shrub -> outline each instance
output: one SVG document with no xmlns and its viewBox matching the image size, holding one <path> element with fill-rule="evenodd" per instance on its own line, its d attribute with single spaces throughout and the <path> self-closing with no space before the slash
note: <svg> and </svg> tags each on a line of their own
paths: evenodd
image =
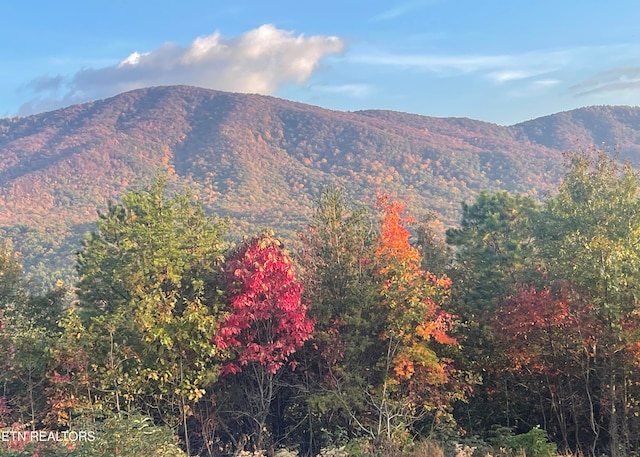
<svg viewBox="0 0 640 457">
<path fill-rule="evenodd" d="M 142 456 L 149 457 L 187 457 L 179 446 L 176 437 L 170 428 L 153 425 L 151 418 L 138 414 L 132 415 L 119 415 L 111 417 L 96 425 L 95 438 L 93 442 L 84 442 L 78 446 L 72 455 L 74 457 L 138 457 Z"/>
<path fill-rule="evenodd" d="M 322 448 L 320 452 L 316 457 L 350 457 L 350 453 L 347 450 L 345 446 L 339 446 L 341 447 L 336 447 Z"/>
<path fill-rule="evenodd" d="M 549 441 L 546 431 L 539 428 L 538 426 L 526 433 L 508 437 L 506 439 L 506 444 L 512 451 L 524 451 L 527 457 L 553 457 L 557 456 L 557 448 L 556 444 Z"/>
</svg>

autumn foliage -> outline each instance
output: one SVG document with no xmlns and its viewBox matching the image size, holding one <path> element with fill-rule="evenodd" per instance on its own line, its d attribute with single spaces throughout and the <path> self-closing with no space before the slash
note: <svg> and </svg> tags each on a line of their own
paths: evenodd
<svg viewBox="0 0 640 457">
<path fill-rule="evenodd" d="M 415 438 L 438 437 L 460 443 L 467 436 L 501 450 L 499 455 L 540 455 L 531 446 L 586 456 L 631 457 L 640 447 L 640 214 L 640 177 L 628 166 L 622 168 L 604 156 L 573 156 L 565 182 L 545 203 L 501 191 L 480 193 L 473 204 L 464 206 L 460 228 L 447 231 L 447 249 L 430 233 L 413 232 L 403 202 L 381 195 L 374 209 L 348 202 L 340 189 L 328 188 L 318 199 L 312 221 L 290 255 L 270 232 L 248 238 L 232 249 L 220 238 L 225 224 L 208 218 L 188 193 L 167 201 L 164 186 L 127 194 L 120 205 L 110 205 L 78 255 L 79 282 L 72 306 L 64 307 L 64 289 L 33 295 L 8 249 L 0 253 L 0 378 L 4 387 L 0 400 L 0 426 L 69 428 L 79 419 L 107 426 L 110 415 L 124 425 L 122 412 L 138 408 L 147 420 L 168 426 L 189 455 L 235 455 L 244 451 L 273 453 L 282 446 L 298 449 L 302 455 L 323 455 L 322 449 L 357 443 L 364 455 L 383 455 L 376 446 L 392 446 L 400 452 L 415 450 Z"/>
<path fill-rule="evenodd" d="M 593 306 L 587 303 L 576 294 L 572 295 L 568 284 L 558 284 L 553 292 L 550 288 L 537 289 L 529 285 L 520 285 L 515 296 L 508 301 L 495 317 L 496 340 L 504 345 L 504 349 L 510 360 L 512 370 L 520 370 L 524 368 L 532 372 L 553 375 L 560 370 L 561 359 L 571 354 L 579 357 L 582 350 L 588 355 L 590 344 L 596 337 L 597 327 L 590 315 L 593 311 Z"/>
<path fill-rule="evenodd" d="M 439 360 L 427 343 L 432 340 L 442 344 L 456 344 L 456 340 L 446 333 L 451 330 L 453 316 L 442 310 L 439 304 L 447 297 L 450 281 L 447 277 L 438 278 L 434 274 L 422 271 L 420 251 L 410 243 L 410 233 L 406 226 L 414 221 L 410 218 L 403 216 L 404 205 L 385 196 L 380 196 L 378 200 L 383 216 L 376 254 L 378 265 L 377 275 L 382 281 L 381 294 L 383 298 L 383 306 L 388 309 L 387 326 L 382 337 L 399 342 L 397 353 L 393 361 L 394 371 L 398 378 L 410 379 L 415 371 L 417 365 L 439 374 L 440 381 L 444 381 L 444 362 Z"/>
<path fill-rule="evenodd" d="M 279 241 L 267 234 L 249 239 L 234 253 L 228 259 L 225 271 L 230 290 L 228 300 L 230 309 L 221 326 L 219 334 L 214 338 L 214 343 L 223 349 L 230 348 L 235 354 L 235 359 L 222 367 L 222 373 L 236 373 L 249 363 L 254 362 L 264 366 L 272 374 L 279 370 L 288 360 L 290 356 L 310 338 L 314 327 L 314 321 L 306 316 L 306 307 L 302 302 L 302 285 L 296 279 L 291 259 L 285 254 Z M 290 366 L 294 368 L 295 364 L 291 361 Z"/>
<path fill-rule="evenodd" d="M 384 380 L 378 388 L 376 408 L 380 411 L 378 428 L 376 434 L 387 439 L 397 439 L 407 434 L 407 428 L 424 419 L 434 411 L 446 409 L 449 403 L 441 388 L 450 381 L 451 361 L 442 355 L 438 345 L 454 345 L 457 341 L 447 333 L 452 329 L 453 316 L 442 309 L 441 304 L 447 299 L 450 282 L 446 277 L 440 278 L 422 270 L 420 251 L 410 243 L 410 233 L 406 226 L 414 221 L 403 215 L 404 205 L 385 196 L 380 196 L 377 203 L 382 213 L 381 226 L 375 249 L 376 268 L 374 274 L 379 284 L 380 304 L 380 315 L 385 317 L 380 338 L 384 343 L 384 350 L 378 362 Z"/>
</svg>

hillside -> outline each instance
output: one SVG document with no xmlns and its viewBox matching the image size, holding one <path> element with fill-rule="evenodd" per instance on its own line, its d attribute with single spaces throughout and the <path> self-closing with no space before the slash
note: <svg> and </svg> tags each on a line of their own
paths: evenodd
<svg viewBox="0 0 640 457">
<path fill-rule="evenodd" d="M 230 216 L 239 232 L 271 226 L 289 233 L 303 227 L 313 200 L 329 182 L 343 186 L 352 197 L 370 204 L 381 189 L 407 201 L 417 217 L 434 210 L 446 225 L 456 224 L 461 201 L 472 198 L 479 190 L 502 188 L 539 196 L 552 189 L 563 172 L 561 153 L 565 149 L 602 143 L 615 145 L 622 155 L 637 160 L 640 155 L 640 108 L 593 107 L 549 116 L 509 127 L 462 118 L 437 118 L 387 111 L 338 112 L 266 96 L 227 93 L 184 86 L 139 89 L 110 98 L 29 117 L 0 119 L 0 233 L 13 239 L 31 268 L 46 271 L 48 258 L 69 257 L 107 199 L 116 199 L 127 189 L 146 185 L 159 174 L 167 174 L 173 188 L 191 187 L 208 211 Z"/>
</svg>

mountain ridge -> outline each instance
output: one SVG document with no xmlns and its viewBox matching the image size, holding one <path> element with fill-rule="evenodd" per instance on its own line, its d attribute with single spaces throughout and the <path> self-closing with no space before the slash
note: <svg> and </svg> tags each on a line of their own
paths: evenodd
<svg viewBox="0 0 640 457">
<path fill-rule="evenodd" d="M 78 236 L 76 227 L 87 228 L 108 199 L 116 200 L 128 189 L 147 186 L 159 174 L 166 175 L 173 189 L 189 187 L 208 211 L 231 217 L 235 229 L 245 233 L 269 226 L 291 233 L 302 228 L 308 220 L 313 201 L 329 183 L 343 187 L 354 199 L 371 205 L 377 192 L 387 192 L 407 202 L 412 213 L 419 218 L 433 211 L 447 227 L 456 224 L 461 202 L 470 200 L 482 189 L 504 189 L 540 197 L 553 190 L 563 172 L 562 152 L 570 147 L 585 148 L 605 142 L 636 164 L 640 158 L 640 107 L 586 107 L 507 126 L 465 118 L 441 118 L 385 110 L 337 111 L 263 95 L 238 94 L 184 86 L 160 86 L 126 92 L 117 96 L 27 117 L 0 119 L 0 232 L 20 245 L 19 227 L 65 236 Z"/>
</svg>

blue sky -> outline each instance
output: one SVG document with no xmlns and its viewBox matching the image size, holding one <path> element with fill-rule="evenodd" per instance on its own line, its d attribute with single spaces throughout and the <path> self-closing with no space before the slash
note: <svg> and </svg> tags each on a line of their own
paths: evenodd
<svg viewBox="0 0 640 457">
<path fill-rule="evenodd" d="M 188 84 L 222 90 L 267 94 L 337 110 L 388 109 L 435 116 L 461 116 L 508 125 L 552 113 L 588 105 L 640 105 L 640 2 L 620 0 L 615 2 L 560 0 L 410 0 L 397 2 L 349 0 L 300 1 L 198 0 L 164 1 L 130 0 L 54 1 L 25 0 L 0 2 L 0 117 L 31 114 L 151 85 Z"/>
</svg>

